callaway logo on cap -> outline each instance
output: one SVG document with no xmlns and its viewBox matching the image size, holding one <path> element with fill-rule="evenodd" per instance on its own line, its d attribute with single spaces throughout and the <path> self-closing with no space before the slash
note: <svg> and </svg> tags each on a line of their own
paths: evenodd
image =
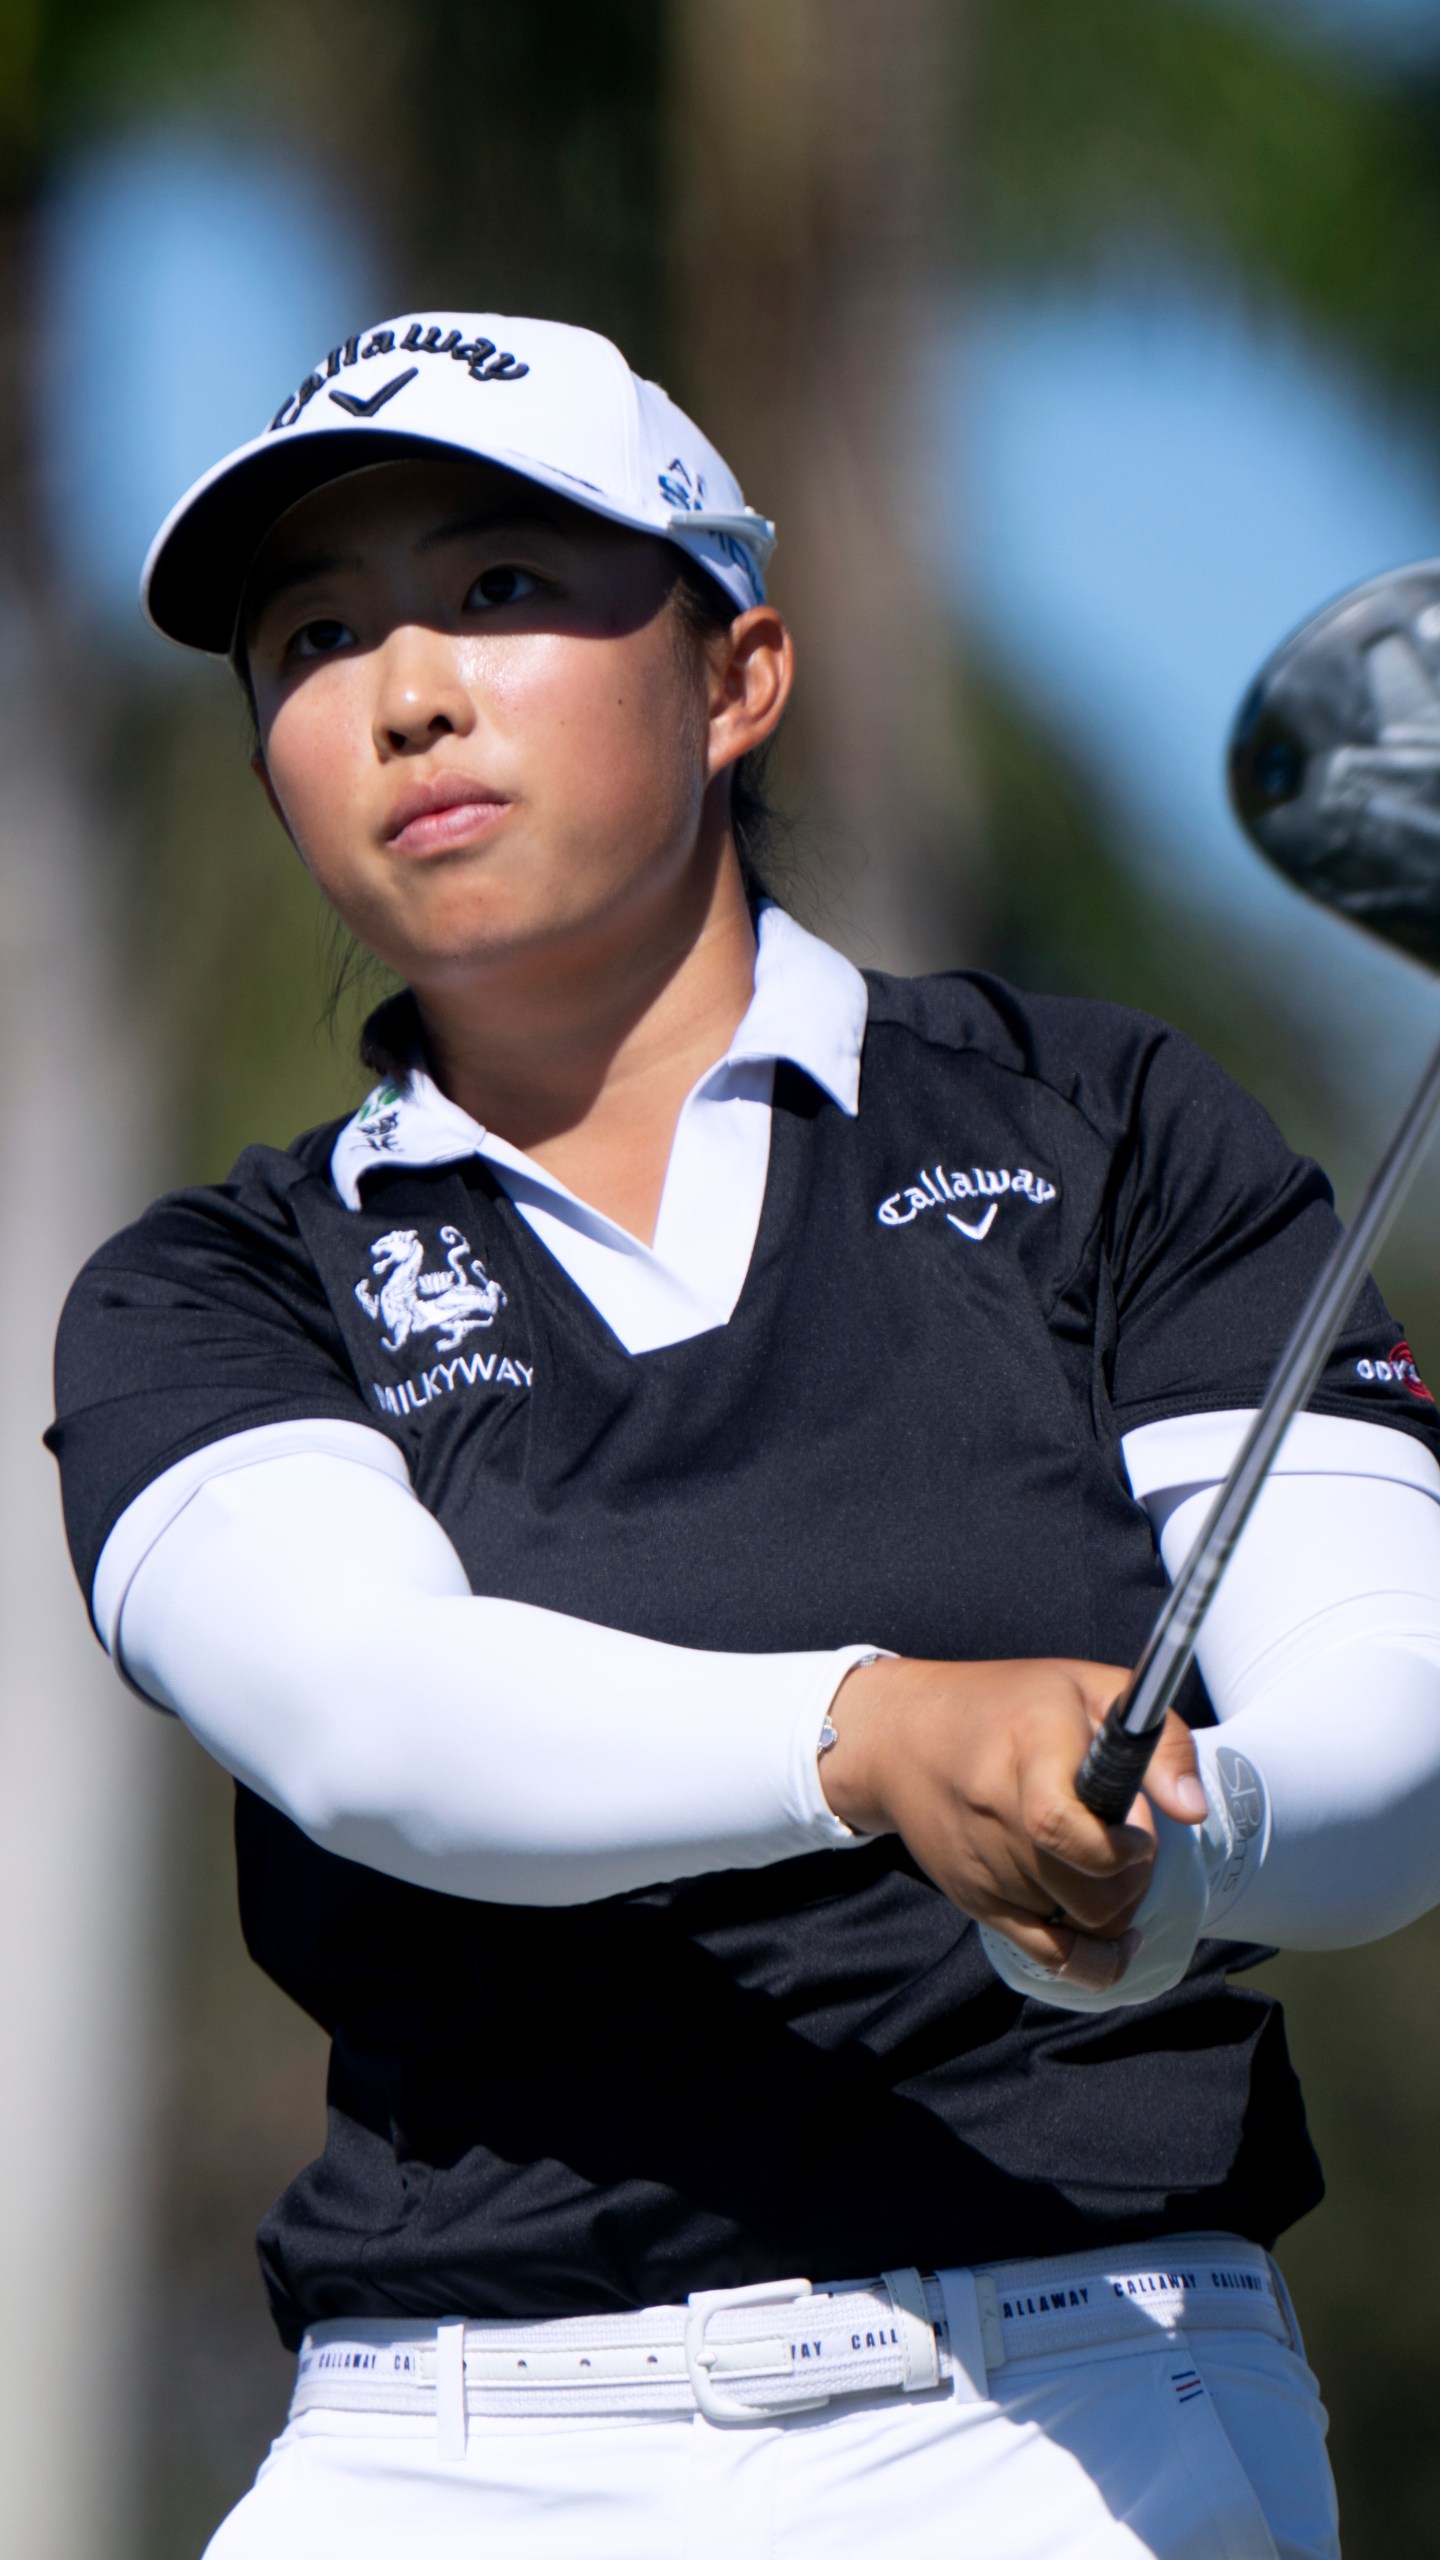
<svg viewBox="0 0 1440 2560">
<path fill-rule="evenodd" d="M 245 578 L 262 539 L 284 511 L 324 482 L 426 445 L 469 454 L 505 467 L 603 516 L 680 544 L 743 609 L 764 600 L 764 569 L 776 537 L 769 521 L 746 505 L 736 479 L 716 450 L 660 387 L 635 375 L 615 345 L 595 333 L 565 324 L 490 314 L 426 313 L 370 327 L 333 348 L 280 405 L 267 429 L 216 464 L 179 500 L 154 541 L 142 577 L 142 600 L 155 627 L 181 643 L 223 656 L 232 646 Z"/>
</svg>

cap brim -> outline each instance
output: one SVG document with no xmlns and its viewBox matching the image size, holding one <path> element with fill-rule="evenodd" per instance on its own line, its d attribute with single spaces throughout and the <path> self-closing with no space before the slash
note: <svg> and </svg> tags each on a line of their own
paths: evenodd
<svg viewBox="0 0 1440 2560">
<path fill-rule="evenodd" d="M 225 657 L 233 647 L 244 589 L 253 561 L 268 532 L 288 509 L 328 482 L 389 461 L 444 450 L 478 459 L 472 446 L 442 446 L 436 438 L 375 429 L 361 435 L 349 428 L 332 434 L 318 431 L 284 444 L 261 443 L 223 462 L 212 479 L 188 491 L 157 534 L 142 577 L 142 595 L 149 620 L 167 637 L 204 652 Z"/>
<path fill-rule="evenodd" d="M 221 658 L 233 651 L 246 582 L 260 545 L 286 511 L 321 486 L 393 460 L 443 453 L 482 464 L 538 486 L 580 508 L 659 539 L 671 538 L 669 526 L 640 521 L 562 472 L 505 451 L 486 453 L 471 442 L 382 430 L 312 431 L 301 440 L 278 445 L 263 441 L 227 459 L 183 497 L 157 535 L 142 573 L 141 592 L 148 619 L 168 638 Z"/>
<path fill-rule="evenodd" d="M 729 588 L 710 518 L 667 515 L 660 521 L 624 507 L 562 469 L 503 447 L 489 451 L 470 441 L 368 427 L 312 431 L 282 443 L 263 438 L 227 457 L 184 494 L 156 535 L 142 573 L 141 596 L 148 618 L 162 634 L 189 648 L 224 658 L 233 651 L 244 592 L 255 556 L 272 528 L 289 509 L 321 486 L 390 461 L 440 453 L 481 463 L 547 490 L 573 506 L 684 549 L 741 610 L 747 599 Z M 723 517 L 733 551 L 736 534 L 749 530 L 738 518 Z"/>
</svg>

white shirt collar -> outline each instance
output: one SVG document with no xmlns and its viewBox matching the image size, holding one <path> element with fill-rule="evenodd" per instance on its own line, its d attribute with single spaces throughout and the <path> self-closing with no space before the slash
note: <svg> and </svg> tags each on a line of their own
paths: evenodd
<svg viewBox="0 0 1440 2560">
<path fill-rule="evenodd" d="M 850 1118 L 858 1114 L 861 1059 L 868 1009 L 868 989 L 859 971 L 831 946 L 805 930 L 784 910 L 768 902 L 760 910 L 754 992 L 722 1065 L 744 1060 L 793 1063 L 811 1076 Z"/>
<path fill-rule="evenodd" d="M 760 909 L 754 995 L 725 1056 L 699 1080 L 696 1092 L 723 1086 L 727 1071 L 747 1063 L 789 1061 L 808 1073 L 849 1117 L 858 1113 L 861 1058 L 869 996 L 863 977 L 838 951 L 808 932 L 779 907 L 767 903 Z M 338 1136 L 331 1158 L 331 1179 L 348 1208 L 359 1209 L 363 1177 L 382 1165 L 424 1166 L 485 1156 L 525 1174 L 545 1190 L 572 1197 L 544 1168 L 491 1133 L 445 1096 L 423 1068 L 416 1068 L 403 1083 L 387 1080 L 372 1091 Z"/>
</svg>

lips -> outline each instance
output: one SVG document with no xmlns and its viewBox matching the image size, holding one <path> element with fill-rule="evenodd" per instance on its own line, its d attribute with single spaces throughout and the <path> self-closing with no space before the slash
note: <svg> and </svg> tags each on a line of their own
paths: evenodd
<svg viewBox="0 0 1440 2560">
<path fill-rule="evenodd" d="M 399 797 L 386 820 L 385 841 L 392 850 L 412 854 L 444 850 L 470 842 L 501 819 L 512 804 L 505 796 L 472 777 L 442 774 L 412 786 Z"/>
</svg>

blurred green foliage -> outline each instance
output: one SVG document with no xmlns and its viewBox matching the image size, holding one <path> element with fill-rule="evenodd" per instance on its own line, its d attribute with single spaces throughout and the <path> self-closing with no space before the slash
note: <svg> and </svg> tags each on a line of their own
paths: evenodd
<svg viewBox="0 0 1440 2560">
<path fill-rule="evenodd" d="M 248 1142 L 285 1145 L 300 1130 L 354 1108 L 370 1081 L 358 1062 L 357 1037 L 362 1016 L 395 982 L 350 944 L 284 836 L 251 770 L 249 708 L 230 673 L 216 669 L 185 683 L 177 695 L 142 693 L 130 704 L 111 753 L 110 790 L 127 817 L 127 844 L 119 850 L 131 884 L 123 920 L 125 974 L 140 996 L 170 1113 L 167 1147 L 172 1178 L 203 1181 L 223 1174 Z"/>
<path fill-rule="evenodd" d="M 259 67 L 251 61 L 242 17 L 223 0 L 0 0 L 0 202 L 22 210 L 60 152 L 94 128 L 107 128 L 131 119 L 157 123 L 172 111 L 191 114 L 202 101 L 211 111 L 231 93 L 245 91 Z"/>
<path fill-rule="evenodd" d="M 1440 392 L 1440 74 L 1388 81 L 1334 55 L 1308 55 L 1234 0 L 1229 11 L 1172 0 L 990 0 L 973 101 L 971 199 L 980 259 L 993 268 L 1057 277 L 1103 257 L 1148 261 L 1170 253 L 1239 273 L 1408 394 L 1431 402 Z"/>
<path fill-rule="evenodd" d="M 1440 2119 L 1440 2035 L 1436 2034 L 1433 1986 L 1440 1961 L 1440 1911 L 1379 1946 L 1308 1956 L 1288 1955 L 1247 1976 L 1245 1984 L 1281 1998 L 1327 2180 L 1327 2202 L 1282 2242 L 1279 2251 L 1329 2412 L 1346 2560 L 1428 2560 L 1440 2549 L 1440 2453 L 1432 2418 L 1440 2353 L 1436 2305 L 1440 2250 L 1440 2183 L 1434 2171 Z M 1432 1314 L 1430 1344 L 1440 1349 Z"/>
<path fill-rule="evenodd" d="M 663 375 L 668 342 L 664 92 L 666 15 L 655 0 L 611 0 L 600 10 L 582 0 L 547 0 L 545 7 L 473 6 L 473 0 L 431 0 L 412 11 L 407 92 L 386 102 L 406 136 L 401 188 L 407 297 L 530 312 L 586 324 L 613 336 L 640 370 Z"/>
<path fill-rule="evenodd" d="M 1333 1099 L 1310 1052 L 1309 1027 L 1302 1015 L 1290 1015 L 1262 967 L 1235 948 L 1209 910 L 1201 913 L 1156 893 L 1156 869 L 1117 849 L 1104 798 L 1079 764 L 1038 728 L 1034 715 L 991 672 L 977 667 L 967 684 L 965 713 L 984 806 L 992 965 L 1022 986 L 1128 1004 L 1180 1025 L 1266 1103 L 1294 1146 L 1317 1153 L 1333 1132 Z"/>
</svg>

